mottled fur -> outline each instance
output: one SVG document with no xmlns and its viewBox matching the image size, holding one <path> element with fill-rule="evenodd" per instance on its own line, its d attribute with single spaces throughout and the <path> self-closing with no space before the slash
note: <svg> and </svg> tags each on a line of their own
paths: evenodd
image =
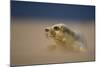
<svg viewBox="0 0 100 67">
<path fill-rule="evenodd" d="M 75 32 L 68 28 L 67 27 L 65 24 L 56 24 L 54 25 L 53 25 L 49 27 L 47 27 L 45 28 L 46 36 L 54 40 L 56 46 L 57 45 L 66 45 L 63 47 L 67 46 L 66 50 L 68 48 L 74 49 L 72 50 L 85 51 L 85 48 L 83 46 L 84 44 L 80 42 L 82 41 L 79 41 L 79 37 L 77 36 Z"/>
</svg>

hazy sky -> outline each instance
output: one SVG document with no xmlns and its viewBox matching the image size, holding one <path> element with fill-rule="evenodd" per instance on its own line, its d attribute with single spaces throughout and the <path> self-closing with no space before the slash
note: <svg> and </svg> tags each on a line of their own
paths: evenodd
<svg viewBox="0 0 100 67">
<path fill-rule="evenodd" d="M 34 2 L 30 2 L 16 1 L 11 1 L 11 16 L 14 17 L 27 17 L 38 18 L 42 18 L 57 19 L 61 19 L 65 20 L 69 19 L 74 20 L 94 20 L 95 18 L 95 6 L 88 6 L 84 5 L 86 6 L 81 5 L 77 5 L 63 4 L 56 4 L 46 3 Z"/>
</svg>

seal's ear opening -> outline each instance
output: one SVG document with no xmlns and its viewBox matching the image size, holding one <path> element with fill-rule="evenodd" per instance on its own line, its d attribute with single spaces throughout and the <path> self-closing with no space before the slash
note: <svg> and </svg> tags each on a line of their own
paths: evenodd
<svg viewBox="0 0 100 67">
<path fill-rule="evenodd" d="M 67 32 L 67 34 L 70 30 L 66 27 L 65 26 L 61 26 L 61 28 L 63 32 Z"/>
<path fill-rule="evenodd" d="M 75 36 L 75 33 L 67 27 L 65 26 L 61 26 L 62 30 L 64 33 L 68 33 L 70 35 Z"/>
</svg>

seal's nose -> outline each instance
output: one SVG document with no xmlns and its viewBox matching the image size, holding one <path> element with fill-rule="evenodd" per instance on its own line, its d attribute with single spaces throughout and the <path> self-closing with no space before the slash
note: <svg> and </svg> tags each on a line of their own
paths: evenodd
<svg viewBox="0 0 100 67">
<path fill-rule="evenodd" d="M 48 30 L 46 27 L 45 32 L 49 32 L 49 28 Z"/>
</svg>

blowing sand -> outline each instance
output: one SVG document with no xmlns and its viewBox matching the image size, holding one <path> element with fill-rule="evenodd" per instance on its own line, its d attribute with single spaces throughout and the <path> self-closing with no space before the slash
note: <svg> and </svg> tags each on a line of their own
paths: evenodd
<svg viewBox="0 0 100 67">
<path fill-rule="evenodd" d="M 65 49 L 63 49 L 59 47 L 55 50 L 49 49 L 48 45 L 49 47 L 52 43 L 53 45 L 52 41 L 48 40 L 45 35 L 44 32 L 44 27 L 52 24 L 59 23 L 61 22 L 53 22 L 49 21 L 45 23 L 45 22 L 43 23 L 39 21 L 26 21 L 14 20 L 11 22 L 15 22 L 11 24 L 11 64 L 18 65 L 22 65 L 35 64 L 39 64 L 56 63 L 72 62 L 85 61 L 94 61 L 95 59 L 95 35 L 94 31 L 95 32 L 94 28 L 95 28 L 93 23 L 89 24 L 90 23 L 83 23 L 85 24 L 81 23 L 80 24 L 74 23 L 70 23 L 62 22 L 64 23 L 70 27 L 71 28 L 82 33 L 87 42 L 87 51 L 85 52 L 80 52 L 68 51 Z M 27 22 L 29 23 L 24 23 Z"/>
</svg>

